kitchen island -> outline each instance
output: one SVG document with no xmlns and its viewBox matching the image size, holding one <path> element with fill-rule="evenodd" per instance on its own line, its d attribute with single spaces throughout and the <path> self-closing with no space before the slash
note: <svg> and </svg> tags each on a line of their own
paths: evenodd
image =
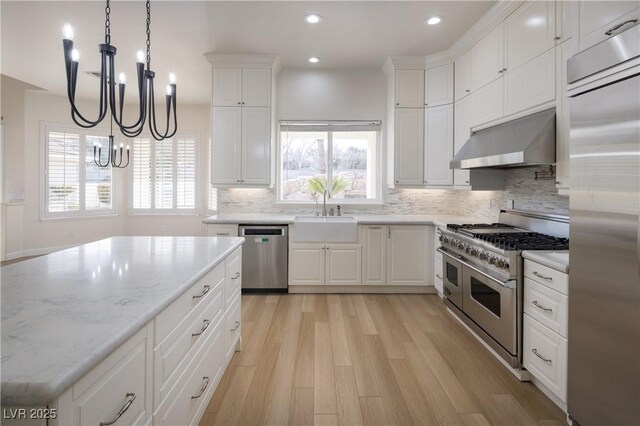
<svg viewBox="0 0 640 426">
<path fill-rule="evenodd" d="M 242 238 L 188 237 L 112 237 L 2 268 L 2 342 L 1 392 L 3 408 L 10 406 L 34 406 L 55 408 L 58 424 L 82 424 L 108 422 L 119 414 L 130 422 L 159 424 L 172 422 L 189 423 L 199 417 L 211 395 L 239 341 L 240 274 Z M 217 362 L 220 367 L 200 377 L 193 376 Z M 185 391 L 187 399 L 179 405 Z M 192 399 L 201 389 L 200 398 Z"/>
</svg>

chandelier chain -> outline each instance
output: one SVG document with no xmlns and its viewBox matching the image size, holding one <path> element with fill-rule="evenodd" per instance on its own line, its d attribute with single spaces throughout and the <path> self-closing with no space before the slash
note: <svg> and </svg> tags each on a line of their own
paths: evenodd
<svg viewBox="0 0 640 426">
<path fill-rule="evenodd" d="M 105 13 L 106 17 L 105 18 L 105 43 L 110 45 L 111 39 L 110 16 L 110 0 L 106 0 Z"/>
<path fill-rule="evenodd" d="M 151 31 L 150 28 L 151 19 L 150 0 L 147 0 L 146 3 L 147 16 L 146 23 L 146 49 L 147 59 L 146 57 L 147 65 L 147 69 L 149 70 L 151 69 L 150 64 L 151 59 L 150 52 L 151 43 L 150 38 Z"/>
</svg>

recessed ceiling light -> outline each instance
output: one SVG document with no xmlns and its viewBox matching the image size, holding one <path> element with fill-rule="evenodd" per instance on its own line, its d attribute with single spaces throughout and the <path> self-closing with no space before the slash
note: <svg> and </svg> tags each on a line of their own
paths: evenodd
<svg viewBox="0 0 640 426">
<path fill-rule="evenodd" d="M 426 24 L 431 25 L 435 25 L 439 24 L 442 20 L 442 17 L 438 16 L 434 16 L 427 18 L 425 21 Z"/>
<path fill-rule="evenodd" d="M 320 60 L 316 57 L 311 57 L 307 60 L 311 63 L 318 63 L 319 61 Z"/>
<path fill-rule="evenodd" d="M 310 14 L 305 16 L 305 21 L 308 23 L 314 24 L 319 22 L 321 19 L 321 17 L 319 15 L 315 14 Z"/>
</svg>

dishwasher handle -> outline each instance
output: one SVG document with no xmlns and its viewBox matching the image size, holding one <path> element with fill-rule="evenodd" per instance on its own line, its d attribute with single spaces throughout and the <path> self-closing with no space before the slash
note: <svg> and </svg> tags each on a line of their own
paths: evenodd
<svg viewBox="0 0 640 426">
<path fill-rule="evenodd" d="M 257 228 L 241 228 L 240 231 L 241 236 L 267 236 L 265 237 L 274 236 L 286 236 L 286 228 L 279 228 L 259 227 L 261 228 L 255 227 Z"/>
</svg>

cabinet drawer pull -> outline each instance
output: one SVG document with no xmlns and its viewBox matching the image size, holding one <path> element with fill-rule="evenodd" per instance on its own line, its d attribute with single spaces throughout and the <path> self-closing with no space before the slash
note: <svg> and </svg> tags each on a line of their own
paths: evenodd
<svg viewBox="0 0 640 426">
<path fill-rule="evenodd" d="M 235 280 L 239 278 L 241 274 L 239 273 L 241 272 L 236 272 L 236 274 L 232 277 L 230 278 L 233 280 Z"/>
<path fill-rule="evenodd" d="M 541 274 L 536 271 L 533 271 L 532 274 L 535 275 L 535 276 L 548 281 L 552 281 L 554 279 L 551 277 L 545 276 Z"/>
<path fill-rule="evenodd" d="M 235 328 L 230 329 L 231 332 L 238 330 L 238 329 L 240 326 L 240 321 L 235 321 Z"/>
<path fill-rule="evenodd" d="M 551 364 L 552 364 L 552 360 L 544 357 L 538 352 L 536 348 L 532 349 L 532 351 L 534 354 L 535 355 L 546 363 Z"/>
<path fill-rule="evenodd" d="M 204 297 L 210 290 L 211 288 L 211 286 L 207 285 L 205 285 L 202 293 L 201 294 L 192 296 L 193 299 L 196 299 Z"/>
<path fill-rule="evenodd" d="M 548 308 L 540 304 L 539 304 L 537 300 L 535 300 L 531 302 L 534 306 L 546 312 L 553 312 L 553 310 L 552 308 Z"/>
<path fill-rule="evenodd" d="M 442 280 L 444 278 L 438 274 L 436 274 L 436 276 L 437 278 Z"/>
<path fill-rule="evenodd" d="M 628 20 L 615 26 L 611 28 L 607 31 L 606 30 L 605 35 L 609 36 L 612 35 L 613 32 L 626 25 L 630 23 L 636 23 L 639 21 L 636 19 L 631 19 L 633 20 Z"/>
<path fill-rule="evenodd" d="M 108 426 L 114 424 L 129 408 L 132 404 L 136 398 L 136 397 L 135 393 L 127 393 L 126 396 L 126 401 L 125 403 L 112 420 L 107 422 L 101 422 L 100 421 L 99 426 Z"/>
<path fill-rule="evenodd" d="M 228 232 L 217 232 L 216 235 L 221 236 L 228 236 L 231 234 Z"/>
<path fill-rule="evenodd" d="M 380 226 L 370 226 L 367 228 L 376 230 L 378 229 L 382 229 L 381 228 Z"/>
<path fill-rule="evenodd" d="M 202 328 L 198 332 L 194 333 L 192 333 L 192 337 L 194 337 L 202 335 L 210 325 L 210 320 L 206 319 L 204 319 Z"/>
<path fill-rule="evenodd" d="M 204 376 L 203 379 L 203 384 L 201 388 L 199 393 L 195 396 L 191 396 L 191 399 L 196 399 L 202 396 L 203 394 L 206 390 L 209 384 L 210 380 L 210 378 L 206 376 Z"/>
</svg>

